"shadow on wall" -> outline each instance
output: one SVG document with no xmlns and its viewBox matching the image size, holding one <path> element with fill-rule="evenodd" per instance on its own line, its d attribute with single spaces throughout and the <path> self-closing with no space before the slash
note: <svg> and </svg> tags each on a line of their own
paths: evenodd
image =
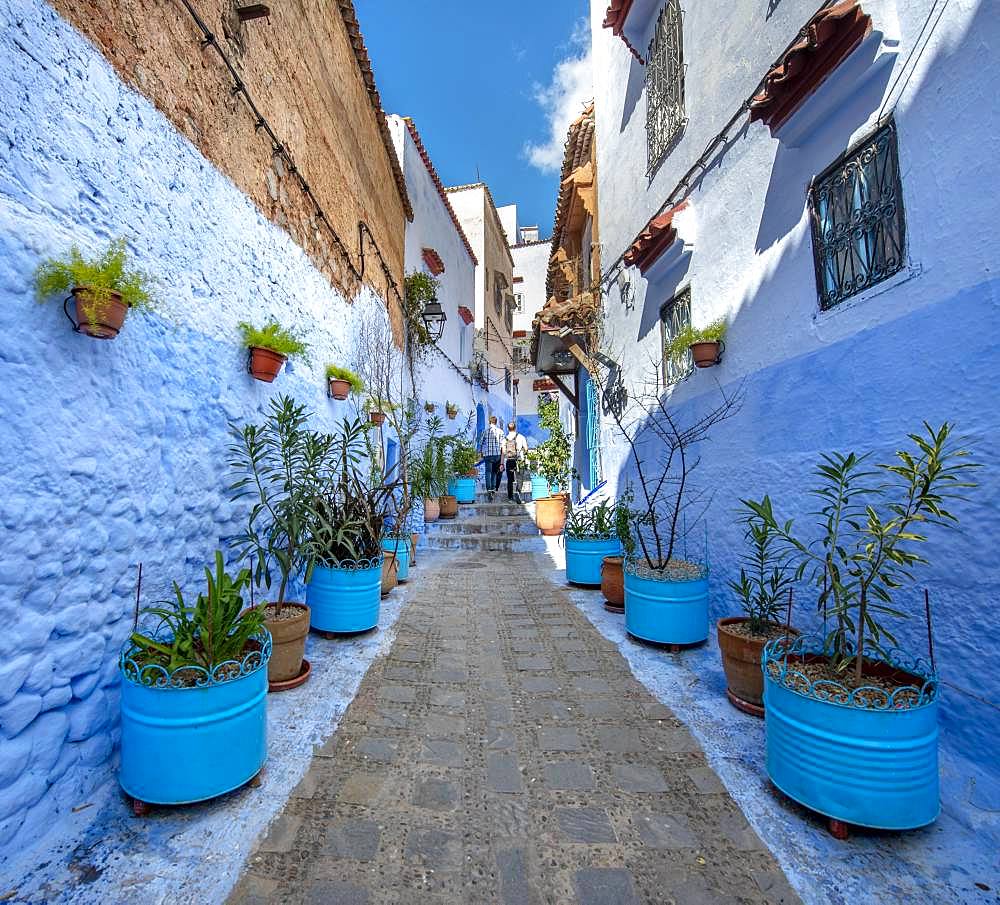
<svg viewBox="0 0 1000 905">
<path fill-rule="evenodd" d="M 692 255 L 691 251 L 685 251 L 678 260 L 662 273 L 658 273 L 645 281 L 645 290 L 637 337 L 637 342 L 641 343 L 652 330 L 659 328 L 661 311 L 664 305 L 674 297 L 689 271 Z M 667 250 L 663 256 L 669 255 L 671 250 Z M 658 266 L 654 264 L 654 269 Z"/>
<path fill-rule="evenodd" d="M 618 134 L 624 133 L 629 124 L 645 85 L 645 68 L 630 52 L 629 57 L 629 70 L 621 121 Z"/>
</svg>

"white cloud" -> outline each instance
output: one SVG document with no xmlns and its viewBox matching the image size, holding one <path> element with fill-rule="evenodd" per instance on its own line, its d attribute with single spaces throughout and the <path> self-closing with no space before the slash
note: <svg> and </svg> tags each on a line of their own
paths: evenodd
<svg viewBox="0 0 1000 905">
<path fill-rule="evenodd" d="M 523 151 L 524 155 L 531 165 L 547 173 L 559 173 L 561 166 L 568 127 L 581 113 L 586 103 L 593 99 L 591 48 L 589 22 L 582 18 L 575 26 L 570 41 L 568 54 L 556 64 L 549 85 L 533 85 L 533 97 L 544 112 L 549 132 L 547 140 L 541 143 L 526 142 Z"/>
</svg>

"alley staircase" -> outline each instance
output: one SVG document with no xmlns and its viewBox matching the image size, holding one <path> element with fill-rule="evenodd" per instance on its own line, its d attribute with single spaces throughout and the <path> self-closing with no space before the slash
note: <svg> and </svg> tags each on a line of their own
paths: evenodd
<svg viewBox="0 0 1000 905">
<path fill-rule="evenodd" d="M 426 525 L 420 546 L 432 549 L 458 549 L 497 552 L 532 552 L 545 550 L 545 543 L 534 523 L 534 507 L 532 503 L 521 504 L 508 502 L 504 493 L 498 493 L 496 502 L 488 502 L 485 492 L 478 492 L 474 503 L 459 505 L 457 518 L 442 519 Z"/>
</svg>

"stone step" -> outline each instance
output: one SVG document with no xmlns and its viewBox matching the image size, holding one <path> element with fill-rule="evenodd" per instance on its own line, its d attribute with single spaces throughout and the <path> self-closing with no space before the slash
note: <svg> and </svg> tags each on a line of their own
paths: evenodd
<svg viewBox="0 0 1000 905">
<path fill-rule="evenodd" d="M 440 550 L 445 549 L 477 550 L 492 552 L 544 552 L 546 548 L 544 538 L 540 536 L 516 536 L 496 534 L 426 534 L 422 539 L 418 549 Z"/>
<path fill-rule="evenodd" d="M 533 521 L 521 519 L 470 519 L 442 520 L 425 525 L 425 533 L 429 535 L 480 534 L 493 533 L 507 535 L 536 535 L 538 530 Z"/>
<path fill-rule="evenodd" d="M 470 514 L 478 516 L 494 515 L 509 516 L 518 516 L 533 519 L 534 515 L 534 507 L 530 504 L 507 503 L 505 499 L 503 502 L 466 504 L 459 504 L 459 516 Z"/>
</svg>

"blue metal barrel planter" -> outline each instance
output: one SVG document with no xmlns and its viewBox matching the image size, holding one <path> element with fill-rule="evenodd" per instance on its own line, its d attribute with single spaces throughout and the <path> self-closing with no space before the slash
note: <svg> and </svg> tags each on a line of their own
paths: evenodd
<svg viewBox="0 0 1000 905">
<path fill-rule="evenodd" d="M 767 746 L 767 770 L 773 784 L 792 799 L 818 813 L 844 823 L 885 830 L 914 829 L 934 822 L 939 812 L 938 745 L 938 677 L 927 662 L 895 650 L 882 663 L 884 670 L 914 684 L 889 690 L 874 685 L 851 691 L 836 681 L 811 681 L 797 669 L 803 658 L 823 655 L 823 641 L 817 635 L 794 638 L 786 650 L 783 638 L 767 644 L 762 655 Z"/>
<path fill-rule="evenodd" d="M 624 569 L 625 627 L 628 633 L 638 639 L 663 644 L 683 645 L 700 643 L 707 639 L 709 631 L 708 604 L 708 569 L 698 565 L 695 577 L 688 580 L 675 580 L 670 572 L 662 578 L 638 575 L 636 561 L 626 561 Z"/>
<path fill-rule="evenodd" d="M 381 544 L 383 550 L 395 553 L 398 565 L 397 574 L 397 581 L 402 582 L 408 579 L 409 562 L 410 548 L 409 549 L 410 540 L 407 536 L 406 538 L 384 537 Z"/>
<path fill-rule="evenodd" d="M 604 556 L 621 556 L 621 542 L 616 538 L 572 538 L 565 535 L 566 563 L 566 580 L 574 584 L 599 586 L 601 582 L 601 566 Z"/>
<path fill-rule="evenodd" d="M 453 495 L 457 498 L 458 502 L 467 504 L 475 502 L 476 484 L 476 478 L 469 476 L 462 476 L 454 479 L 454 486 Z"/>
<path fill-rule="evenodd" d="M 531 475 L 531 499 L 534 500 L 548 498 L 551 494 L 550 486 L 545 478 L 540 476 Z"/>
<path fill-rule="evenodd" d="M 380 611 L 381 591 L 381 557 L 353 562 L 343 563 L 338 567 L 315 565 L 306 592 L 306 601 L 310 609 L 310 627 L 322 632 L 349 633 L 367 631 L 377 625 Z"/>
<path fill-rule="evenodd" d="M 213 798 L 244 785 L 261 771 L 268 755 L 266 734 L 267 663 L 271 654 L 271 636 L 264 630 L 254 638 L 260 649 L 247 653 L 241 661 L 228 661 L 209 671 L 199 667 L 183 667 L 171 673 L 157 665 L 142 665 L 134 659 L 139 650 L 129 642 L 122 650 L 119 663 L 122 676 L 121 709 L 121 764 L 119 778 L 123 790 L 139 804 L 184 804 Z"/>
</svg>

